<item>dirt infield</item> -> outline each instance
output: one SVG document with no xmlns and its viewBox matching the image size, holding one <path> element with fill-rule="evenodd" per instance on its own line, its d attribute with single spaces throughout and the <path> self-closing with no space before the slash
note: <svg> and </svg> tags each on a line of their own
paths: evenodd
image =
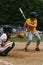
<svg viewBox="0 0 43 65">
<path fill-rule="evenodd" d="M 28 52 L 25 52 L 24 49 L 26 43 L 24 42 L 16 42 L 16 44 L 14 48 L 15 49 L 11 49 L 13 50 L 9 53 L 9 55 L 5 57 L 0 56 L 0 65 L 43 65 L 43 42 L 41 42 L 40 47 L 40 51 L 38 52 L 34 50 L 35 48 L 36 43 L 31 43 L 31 44 L 28 48 Z"/>
</svg>

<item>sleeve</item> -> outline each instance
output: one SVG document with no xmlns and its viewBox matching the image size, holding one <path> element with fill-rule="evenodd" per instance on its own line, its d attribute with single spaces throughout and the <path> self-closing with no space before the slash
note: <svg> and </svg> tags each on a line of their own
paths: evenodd
<svg viewBox="0 0 43 65">
<path fill-rule="evenodd" d="M 30 23 L 30 19 L 27 19 L 26 22 L 28 25 Z"/>
<path fill-rule="evenodd" d="M 7 35 L 6 34 L 2 34 L 1 39 L 2 41 L 6 41 L 7 39 Z"/>
</svg>

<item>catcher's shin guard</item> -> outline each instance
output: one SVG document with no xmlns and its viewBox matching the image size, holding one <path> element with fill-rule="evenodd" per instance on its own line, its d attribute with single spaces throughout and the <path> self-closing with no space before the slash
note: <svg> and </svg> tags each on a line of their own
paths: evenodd
<svg viewBox="0 0 43 65">
<path fill-rule="evenodd" d="M 13 41 L 12 47 L 8 47 L 5 51 L 1 53 L 1 56 L 7 56 L 7 55 L 12 49 L 15 45 L 15 43 Z"/>
</svg>

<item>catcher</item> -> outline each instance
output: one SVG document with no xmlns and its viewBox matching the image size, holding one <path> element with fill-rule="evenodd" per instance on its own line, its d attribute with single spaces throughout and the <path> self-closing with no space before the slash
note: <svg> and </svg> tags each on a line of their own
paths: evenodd
<svg viewBox="0 0 43 65">
<path fill-rule="evenodd" d="M 3 28 L 4 33 L 1 35 L 0 40 L 0 55 L 3 56 L 7 56 L 10 51 L 14 48 L 15 44 L 15 43 L 8 40 L 11 38 L 17 38 L 15 37 L 23 38 L 23 33 L 16 34 L 15 36 L 11 36 L 12 28 L 8 25 L 4 25 Z"/>
<path fill-rule="evenodd" d="M 38 14 L 35 12 L 31 12 L 30 14 L 30 18 L 27 19 L 24 25 L 26 27 L 28 34 L 28 39 L 27 43 L 25 47 L 25 51 L 27 51 L 28 46 L 28 44 L 29 46 L 32 41 L 32 35 L 34 35 L 36 37 L 37 41 L 36 47 L 35 50 L 37 51 L 41 50 L 39 48 L 40 41 L 40 37 L 36 29 L 37 25 L 37 18 Z"/>
<path fill-rule="evenodd" d="M 1 35 L 0 40 L 0 55 L 2 56 L 6 56 L 9 52 L 10 51 L 12 50 L 15 45 L 15 43 L 7 40 L 10 38 L 14 38 L 12 37 L 11 36 L 11 30 L 12 30 L 10 26 L 8 25 L 4 25 L 3 28 L 4 33 Z"/>
</svg>

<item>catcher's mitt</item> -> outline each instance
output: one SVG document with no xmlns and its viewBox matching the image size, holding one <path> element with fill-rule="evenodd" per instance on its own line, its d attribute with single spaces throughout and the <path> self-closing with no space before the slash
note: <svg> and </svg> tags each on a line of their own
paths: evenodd
<svg viewBox="0 0 43 65">
<path fill-rule="evenodd" d="M 24 38 L 24 34 L 25 33 L 21 32 L 19 33 L 18 34 L 19 39 L 20 38 Z"/>
</svg>

